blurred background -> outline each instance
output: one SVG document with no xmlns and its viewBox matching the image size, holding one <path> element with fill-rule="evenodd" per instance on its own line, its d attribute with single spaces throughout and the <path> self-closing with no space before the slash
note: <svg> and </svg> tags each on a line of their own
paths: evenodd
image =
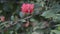
<svg viewBox="0 0 60 34">
<path fill-rule="evenodd" d="M 0 34 L 60 34 L 60 0 L 0 0 Z"/>
</svg>

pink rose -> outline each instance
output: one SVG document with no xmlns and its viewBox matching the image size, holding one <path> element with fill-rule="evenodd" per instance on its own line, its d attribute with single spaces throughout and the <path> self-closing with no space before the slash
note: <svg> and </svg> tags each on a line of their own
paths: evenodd
<svg viewBox="0 0 60 34">
<path fill-rule="evenodd" d="M 25 4 L 25 2 L 22 6 L 22 9 L 21 9 L 23 13 L 32 13 L 34 8 L 34 4 Z"/>
</svg>

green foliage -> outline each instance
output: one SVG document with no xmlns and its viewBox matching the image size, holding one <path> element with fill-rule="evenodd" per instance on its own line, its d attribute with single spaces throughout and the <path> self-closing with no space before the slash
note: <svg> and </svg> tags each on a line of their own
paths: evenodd
<svg viewBox="0 0 60 34">
<path fill-rule="evenodd" d="M 51 5 L 49 10 L 44 10 L 42 9 L 42 5 L 44 5 L 44 7 L 43 7 L 44 9 L 47 9 L 45 8 L 45 3 L 43 2 L 43 3 L 40 3 L 40 1 L 42 1 L 42 0 L 33 0 L 33 1 L 36 1 L 37 3 L 36 5 L 38 6 L 35 8 L 36 10 L 35 11 L 36 11 L 36 13 L 34 13 L 34 16 L 32 16 L 32 18 L 30 18 L 30 21 L 33 22 L 33 24 L 34 26 L 33 27 L 29 27 L 25 29 L 25 28 L 24 28 L 21 26 L 23 23 L 19 22 L 14 25 L 12 25 L 10 24 L 11 22 L 5 22 L 0 24 L 0 30 L 3 30 L 2 32 L 3 32 L 3 34 L 18 34 L 18 33 L 21 33 L 21 30 L 23 30 L 23 33 L 26 33 L 26 34 L 40 34 L 41 33 L 44 34 L 45 31 L 47 31 L 47 30 L 41 30 L 40 27 L 43 27 L 40 21 L 41 16 L 45 18 L 50 18 L 50 17 L 53 17 L 54 21 L 56 21 L 58 23 L 59 22 L 60 23 L 60 5 L 56 3 L 53 3 L 53 2 L 48 5 Z M 10 14 L 11 13 L 12 16 L 12 13 L 14 13 L 15 11 L 16 13 L 18 12 L 18 13 L 20 13 L 18 12 L 21 9 L 18 7 L 18 9 L 17 9 L 17 4 L 14 3 L 15 1 L 14 2 L 13 1 L 8 3 L 3 3 L 3 4 L 0 3 L 0 10 L 2 10 L 2 13 L 7 18 L 11 17 L 9 16 Z M 58 30 L 51 30 L 51 34 L 53 34 L 53 32 L 56 32 L 54 34 L 56 33 L 56 34 L 60 34 L 60 31 L 59 30 L 60 30 L 60 25 L 59 26 L 57 26 L 57 28 Z M 39 13 L 42 12 L 42 14 L 39 14 L 39 15 L 35 15 L 36 13 Z M 27 2 L 31 0 L 22 0 Z M 7 29 L 7 31 L 6 32 L 4 32 L 4 29 Z M 26 22 L 22 19 L 21 21 L 23 22 Z M 5 10 L 3 9 L 3 6 L 5 7 Z M 5 6 L 5 4 L 7 5 Z M 16 10 L 18 11 L 16 12 Z M 51 0 L 54 1 L 54 0 Z M 33 29 L 33 32 L 32 32 Z M 58 1 L 56 0 L 56 1 Z M 6 12 L 8 12 L 6 13 Z M 50 30 L 48 29 L 48 30 Z M 34 4 L 35 4 L 35 3 Z M 3 5 L 3 6 L 2 6 Z M 47 7 L 47 6 L 46 6 Z M 49 7 L 48 8 L 49 8 Z M 41 8 L 41 9 L 40 9 Z M 0 11 L 1 12 L 1 11 Z M 5 12 L 6 11 L 6 12 Z M 8 15 L 9 14 L 9 15 Z M 8 16 L 9 16 L 9 17 Z M 12 21 L 13 22 L 13 21 Z"/>
<path fill-rule="evenodd" d="M 60 31 L 56 30 L 51 30 L 51 33 L 49 34 L 60 34 Z"/>
</svg>

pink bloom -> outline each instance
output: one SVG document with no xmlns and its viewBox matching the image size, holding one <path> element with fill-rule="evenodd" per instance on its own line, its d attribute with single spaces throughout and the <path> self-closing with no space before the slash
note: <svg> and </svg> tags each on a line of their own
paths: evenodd
<svg viewBox="0 0 60 34">
<path fill-rule="evenodd" d="M 0 21 L 5 21 L 5 17 L 3 16 L 2 15 L 0 19 L 2 20 Z"/>
<path fill-rule="evenodd" d="M 22 6 L 22 9 L 21 9 L 23 13 L 32 13 L 34 8 L 34 4 L 25 4 L 25 2 Z"/>
</svg>

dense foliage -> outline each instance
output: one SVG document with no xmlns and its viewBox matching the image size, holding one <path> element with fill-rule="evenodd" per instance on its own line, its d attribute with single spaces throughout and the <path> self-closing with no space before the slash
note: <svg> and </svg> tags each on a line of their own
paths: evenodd
<svg viewBox="0 0 60 34">
<path fill-rule="evenodd" d="M 0 0 L 0 34 L 60 34 L 60 0 L 7 0 L 9 1 L 5 0 Z M 27 4 L 25 8 L 25 5 L 22 10 L 24 11 L 25 9 L 26 8 L 26 9 L 29 8 L 29 7 L 30 6 L 32 12 L 33 13 L 26 12 L 28 13 L 23 13 L 21 10 L 21 8 L 24 3 L 27 3 L 29 6 L 27 7 Z M 30 5 L 31 4 L 34 4 L 34 6 Z M 28 9 L 27 11 L 29 11 Z M 31 8 L 31 6 L 32 6 L 32 7 Z M 32 8 L 33 7 L 33 10 Z"/>
</svg>

